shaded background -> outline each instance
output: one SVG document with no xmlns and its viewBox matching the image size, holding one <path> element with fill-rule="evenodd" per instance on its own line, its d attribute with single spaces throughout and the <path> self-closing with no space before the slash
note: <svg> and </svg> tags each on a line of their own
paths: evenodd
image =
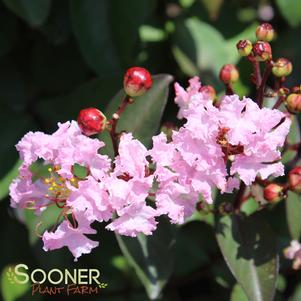
<svg viewBox="0 0 301 301">
<path fill-rule="evenodd" d="M 2 295 L 9 301 L 20 295 L 19 300 L 49 300 L 55 297 L 31 297 L 29 292 L 12 293 L 3 276 L 8 265 L 22 262 L 32 267 L 52 268 L 85 267 L 100 268 L 105 282 L 110 286 L 100 296 L 75 298 L 71 300 L 148 300 L 135 274 L 121 254 L 113 234 L 99 226 L 100 246 L 90 255 L 82 257 L 78 263 L 74 263 L 71 254 L 65 249 L 48 253 L 44 252 L 41 244 L 34 232 L 35 224 L 39 221 L 29 214 L 21 217 L 9 207 L 8 186 L 11 180 L 16 174 L 18 156 L 14 146 L 28 130 L 40 130 L 48 133 L 54 130 L 57 122 L 75 119 L 79 110 L 84 107 L 95 106 L 104 111 L 111 99 L 122 86 L 122 78 L 126 68 L 136 65 L 148 68 L 152 74 L 165 73 L 171 74 L 184 85 L 190 76 L 199 75 L 204 84 L 213 84 L 220 93 L 223 87 L 218 80 L 218 71 L 224 63 L 237 63 L 241 72 L 241 79 L 235 87 L 239 94 L 253 94 L 249 79 L 251 68 L 246 61 L 240 61 L 234 44 L 241 38 L 255 39 L 254 31 L 259 21 L 270 21 L 277 30 L 278 38 L 273 44 L 274 57 L 284 56 L 293 61 L 294 71 L 289 80 L 290 84 L 300 84 L 301 64 L 300 26 L 301 22 L 301 2 L 297 0 L 258 1 L 236 0 L 180 0 L 176 1 L 160 0 L 72 0 L 68 1 L 50 0 L 1 0 L 0 5 L 0 109 L 1 135 L 0 154 L 0 224 L 1 257 L 0 262 Z M 240 301 L 244 300 L 221 256 L 216 244 L 209 218 L 204 221 L 192 220 L 180 228 L 176 248 L 176 262 L 173 275 L 165 291 L 164 300 L 223 300 Z M 301 275 L 290 272 L 289 264 L 284 263 L 278 286 L 276 300 L 301 301 Z M 163 117 L 164 121 L 173 121 L 176 109 L 172 102 L 173 91 L 171 91 L 167 109 Z M 285 223 L 280 214 L 276 224 L 280 236 L 286 236 Z"/>
</svg>

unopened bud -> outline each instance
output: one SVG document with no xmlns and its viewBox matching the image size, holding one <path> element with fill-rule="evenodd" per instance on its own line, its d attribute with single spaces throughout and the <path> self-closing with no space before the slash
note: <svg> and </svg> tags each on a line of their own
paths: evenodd
<svg viewBox="0 0 301 301">
<path fill-rule="evenodd" d="M 271 60 L 272 58 L 272 52 L 271 47 L 269 43 L 264 41 L 257 41 L 253 46 L 253 50 L 254 58 L 258 61 L 264 61 Z"/>
<path fill-rule="evenodd" d="M 273 74 L 277 77 L 285 77 L 291 74 L 293 68 L 292 64 L 288 59 L 284 58 L 278 58 L 273 65 L 272 70 Z"/>
<path fill-rule="evenodd" d="M 222 68 L 219 75 L 221 81 L 226 84 L 232 83 L 236 82 L 239 78 L 239 73 L 235 65 L 229 64 L 227 64 L 222 67 Z"/>
<path fill-rule="evenodd" d="M 199 89 L 199 93 L 200 92 L 204 94 L 209 98 L 214 101 L 216 97 L 216 92 L 214 88 L 210 85 L 205 85 L 207 86 L 203 86 Z"/>
<path fill-rule="evenodd" d="M 268 202 L 272 203 L 276 203 L 283 199 L 283 186 L 273 183 L 271 183 L 264 188 L 264 197 Z"/>
<path fill-rule="evenodd" d="M 78 117 L 77 121 L 80 128 L 83 134 L 89 136 L 102 132 L 106 127 L 106 123 L 107 121 L 105 115 L 99 110 L 95 108 L 88 108 L 80 111 Z"/>
<path fill-rule="evenodd" d="M 287 97 L 286 102 L 287 109 L 291 112 L 296 113 L 301 112 L 301 94 L 292 93 Z"/>
<path fill-rule="evenodd" d="M 259 25 L 256 30 L 256 36 L 258 40 L 270 42 L 274 39 L 275 35 L 275 32 L 271 24 L 267 23 L 262 23 L 264 24 Z"/>
<path fill-rule="evenodd" d="M 125 74 L 123 83 L 126 94 L 131 97 L 135 97 L 143 95 L 147 90 L 151 88 L 152 84 L 152 80 L 151 75 L 146 69 L 139 67 L 133 67 L 129 69 L 128 69 Z"/>
<path fill-rule="evenodd" d="M 248 40 L 240 40 L 236 45 L 237 49 L 239 53 L 239 55 L 243 56 L 247 56 L 251 54 L 253 46 L 252 47 L 252 42 Z"/>
<path fill-rule="evenodd" d="M 301 166 L 300 166 L 292 169 L 288 174 L 289 189 L 297 193 L 301 193 Z"/>
</svg>

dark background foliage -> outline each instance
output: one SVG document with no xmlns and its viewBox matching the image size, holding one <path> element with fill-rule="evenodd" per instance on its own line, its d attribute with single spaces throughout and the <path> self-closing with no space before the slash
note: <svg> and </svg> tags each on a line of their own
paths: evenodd
<svg viewBox="0 0 301 301">
<path fill-rule="evenodd" d="M 219 68 L 226 63 L 237 63 L 241 72 L 241 79 L 235 88 L 239 94 L 250 94 L 254 92 L 249 84 L 250 66 L 244 61 L 240 61 L 235 48 L 236 41 L 244 37 L 254 40 L 254 29 L 260 20 L 272 22 L 278 33 L 278 38 L 273 44 L 274 57 L 285 56 L 293 61 L 294 71 L 289 84 L 300 84 L 301 64 L 300 38 L 301 30 L 301 2 L 297 0 L 258 1 L 244 0 L 98 0 L 1 0 L 0 5 L 0 106 L 1 137 L 0 152 L 0 224 L 1 257 L 0 262 L 2 295 L 6 301 L 21 300 L 49 300 L 55 297 L 30 296 L 30 292 L 18 291 L 7 284 L 5 273 L 7 266 L 22 262 L 32 267 L 53 268 L 93 267 L 101 269 L 103 278 L 109 285 L 99 297 L 72 297 L 71 300 L 147 300 L 146 294 L 135 273 L 121 252 L 113 233 L 104 230 L 103 226 L 98 226 L 100 246 L 90 255 L 82 257 L 78 263 L 74 263 L 71 255 L 64 249 L 48 253 L 43 251 L 41 243 L 35 233 L 35 225 L 38 221 L 32 215 L 14 211 L 9 207 L 8 186 L 11 180 L 16 174 L 18 155 L 14 146 L 23 135 L 30 130 L 40 130 L 49 133 L 55 129 L 57 122 L 75 119 L 79 110 L 84 107 L 95 106 L 102 110 L 106 109 L 112 98 L 122 86 L 122 78 L 126 68 L 135 65 L 146 67 L 154 74 L 165 73 L 173 75 L 177 81 L 185 84 L 190 76 L 199 75 L 204 84 L 214 84 L 219 93 L 223 88 L 218 79 Z M 212 218 L 209 214 L 201 219 L 196 217 L 178 229 L 175 252 L 175 264 L 172 275 L 164 291 L 164 300 L 219 300 L 244 301 L 245 297 L 224 262 L 215 240 L 212 225 Z M 292 272 L 288 262 L 282 262 L 275 300 L 301 301 L 301 274 Z M 290 241 L 283 209 L 285 204 L 278 204 L 270 221 L 279 235 L 279 252 Z M 176 112 L 171 91 L 163 121 L 174 121 Z"/>
</svg>

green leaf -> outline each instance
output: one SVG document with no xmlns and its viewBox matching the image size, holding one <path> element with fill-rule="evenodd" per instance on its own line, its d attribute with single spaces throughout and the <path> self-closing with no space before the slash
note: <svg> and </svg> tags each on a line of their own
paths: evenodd
<svg viewBox="0 0 301 301">
<path fill-rule="evenodd" d="M 291 236 L 292 239 L 299 240 L 301 233 L 301 221 L 300 217 L 301 205 L 301 196 L 289 190 L 287 199 L 285 200 L 286 208 L 286 215 L 289 232 Z"/>
<path fill-rule="evenodd" d="M 246 215 L 250 215 L 256 212 L 259 207 L 259 203 L 253 198 L 249 198 L 246 202 L 243 203 L 241 208 L 241 212 L 245 213 Z"/>
<path fill-rule="evenodd" d="M 153 76 L 153 87 L 142 96 L 135 98 L 134 104 L 130 104 L 122 114 L 117 127 L 117 131 L 125 131 L 132 132 L 135 138 L 139 139 L 146 147 L 150 146 L 152 140 L 152 136 L 156 133 L 159 127 L 163 112 L 167 102 L 169 86 L 173 79 L 172 75 L 162 74 Z M 112 100 L 109 104 L 105 112 L 106 118 L 110 118 L 117 109 L 121 102 L 121 101 L 124 96 L 124 92 L 122 89 Z M 108 133 L 102 133 L 99 138 L 107 143 L 104 149 L 104 152 L 112 156 L 113 154 L 111 142 Z"/>
<path fill-rule="evenodd" d="M 21 297 L 22 296 L 30 289 L 30 287 L 29 283 L 24 284 L 20 284 L 14 283 L 14 277 L 13 266 L 7 266 L 2 270 L 1 279 L 1 291 L 4 301 L 14 301 Z"/>
<path fill-rule="evenodd" d="M 140 26 L 151 11 L 154 6 L 153 0 L 130 0 L 125 6 L 123 0 L 108 1 L 90 0 L 74 0 L 70 2 L 71 6 L 71 20 L 73 31 L 83 56 L 90 67 L 101 76 L 109 76 L 120 72 L 127 66 L 134 64 L 133 54 L 135 53 L 134 49 L 139 37 L 138 31 Z"/>
<path fill-rule="evenodd" d="M 18 160 L 8 173 L 0 180 L 0 200 L 4 199 L 8 194 L 9 190 L 9 186 L 14 178 L 16 178 L 18 174 L 18 169 L 21 163 L 19 160 Z"/>
<path fill-rule="evenodd" d="M 110 99 L 114 93 L 119 87 L 120 77 L 116 78 L 105 78 L 101 79 L 97 78 L 84 83 L 76 88 L 68 94 L 58 96 L 45 99 L 36 105 L 40 115 L 46 120 L 51 120 L 55 126 L 58 120 L 63 122 L 67 120 L 76 119 L 79 111 L 85 107 L 96 107 L 103 111 L 104 111 L 109 102 Z"/>
<path fill-rule="evenodd" d="M 255 38 L 254 31 L 257 25 L 257 23 L 252 24 L 238 35 L 228 40 L 223 37 L 219 31 L 209 24 L 196 18 L 189 18 L 182 22 L 176 22 L 176 30 L 173 38 L 174 44 L 172 49 L 176 60 L 184 73 L 191 76 L 196 74 L 195 68 L 201 72 L 210 71 L 217 78 L 221 67 L 227 63 L 235 64 L 239 61 L 240 57 L 237 52 L 235 45 L 238 39 L 244 38 L 254 40 Z"/>
<path fill-rule="evenodd" d="M 124 236 L 116 235 L 121 250 L 131 266 L 134 268 L 140 280 L 143 284 L 150 299 L 154 300 L 159 297 L 173 270 L 175 245 L 174 231 L 169 221 L 161 219 L 157 229 L 151 236 L 147 236 L 140 234 L 137 238 L 133 238 Z"/>
<path fill-rule="evenodd" d="M 260 212 L 247 217 L 237 215 L 227 216 L 216 216 L 216 234 L 217 240 L 223 255 L 233 275 L 244 290 L 250 301 L 268 301 L 272 300 L 275 293 L 275 289 L 278 272 L 278 257 L 276 247 L 276 240 L 274 234 Z"/>
<path fill-rule="evenodd" d="M 108 11 L 109 11 L 109 1 L 89 0 L 75 0 L 70 1 L 71 9 L 71 21 L 74 34 L 82 54 L 89 66 L 100 75 L 110 75 L 121 71 L 120 62 L 118 58 L 116 49 L 113 43 L 109 26 L 110 22 Z"/>
<path fill-rule="evenodd" d="M 231 294 L 230 301 L 248 301 L 248 299 L 244 292 L 244 291 L 239 284 L 235 284 L 235 285 L 232 290 Z"/>
<path fill-rule="evenodd" d="M 301 2 L 298 0 L 276 0 L 280 12 L 286 20 L 291 26 L 296 27 L 301 23 Z"/>
<path fill-rule="evenodd" d="M 49 0 L 3 0 L 6 6 L 10 9 L 17 15 L 28 23 L 29 25 L 34 27 L 42 25 L 46 20 L 49 14 L 51 6 L 51 1 Z"/>
</svg>

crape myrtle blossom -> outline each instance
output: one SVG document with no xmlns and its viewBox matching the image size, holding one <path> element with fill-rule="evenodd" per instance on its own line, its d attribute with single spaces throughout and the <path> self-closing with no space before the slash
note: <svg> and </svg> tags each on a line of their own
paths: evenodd
<svg viewBox="0 0 301 301">
<path fill-rule="evenodd" d="M 101 221 L 111 218 L 113 211 L 108 201 L 108 195 L 103 185 L 103 181 L 109 171 L 111 164 L 108 157 L 97 153 L 99 149 L 105 144 L 97 139 L 92 139 L 82 135 L 77 123 L 73 121 L 57 125 L 59 129 L 53 134 L 49 135 L 39 132 L 30 132 L 23 137 L 16 147 L 19 152 L 23 162 L 20 168 L 20 176 L 14 180 L 10 187 L 11 207 L 17 207 L 34 209 L 38 215 L 49 206 L 56 205 L 61 209 L 60 217 L 65 219 L 54 232 L 45 231 L 42 237 L 45 250 L 51 250 L 67 246 L 76 259 L 83 254 L 89 252 L 99 244 L 87 238 L 84 234 L 92 234 L 96 231 L 89 226 L 96 220 Z M 43 178 L 34 179 L 34 175 L 31 171 L 31 165 L 40 159 L 49 167 L 47 175 Z M 74 164 L 80 164 L 86 167 L 89 174 L 85 179 L 80 179 L 73 175 Z M 72 216 L 72 223 L 67 217 Z"/>
<path fill-rule="evenodd" d="M 60 224 L 42 234 L 42 238 L 44 245 L 44 250 L 54 250 L 66 246 L 77 260 L 82 254 L 90 253 L 99 243 L 90 239 L 85 235 L 97 233 L 90 225 L 96 221 L 100 222 L 113 220 L 106 228 L 124 235 L 135 236 L 139 233 L 150 234 L 155 230 L 157 222 L 155 220 L 156 210 L 146 205 L 145 200 L 153 182 L 153 176 L 146 173 L 148 164 L 146 157 L 147 151 L 143 145 L 129 134 L 124 134 L 121 138 L 119 148 L 119 155 L 115 160 L 115 169 L 111 171 L 111 160 L 106 156 L 98 154 L 98 150 L 105 144 L 101 141 L 83 136 L 76 123 L 72 121 L 59 125 L 59 129 L 53 134 L 49 135 L 39 132 L 26 134 L 17 145 L 23 163 L 20 168 L 20 176 L 14 180 L 10 187 L 11 207 L 34 209 L 38 215 L 49 206 L 56 205 L 61 211 L 57 221 L 64 219 Z M 32 164 L 41 159 L 48 169 L 47 175 L 42 178 L 37 178 L 31 171 Z M 80 164 L 86 167 L 88 175 L 81 179 L 74 175 L 74 164 Z"/>
<path fill-rule="evenodd" d="M 175 84 L 176 96 L 175 101 L 180 107 L 178 117 L 184 120 L 184 124 L 178 131 L 173 131 L 171 141 L 162 133 L 153 137 L 153 147 L 149 150 L 129 133 L 123 133 L 120 137 L 115 159 L 111 161 L 107 156 L 99 154 L 99 150 L 105 145 L 102 141 L 85 136 L 75 121 L 58 124 L 59 129 L 50 136 L 41 132 L 30 132 L 23 137 L 16 147 L 23 162 L 20 168 L 20 176 L 10 185 L 11 206 L 15 208 L 31 208 L 38 215 L 49 206 L 57 206 L 60 210 L 57 226 L 42 233 L 44 251 L 67 247 L 76 259 L 83 254 L 89 253 L 99 244 L 85 235 L 96 234 L 91 225 L 95 222 L 106 222 L 106 228 L 121 235 L 136 236 L 141 233 L 151 235 L 157 226 L 156 218 L 161 215 L 167 215 L 172 223 L 181 224 L 195 211 L 196 205 L 201 199 L 212 204 L 212 191 L 217 188 L 223 193 L 229 193 L 238 188 L 241 180 L 249 186 L 259 174 L 263 180 L 271 176 L 280 176 L 284 173 L 280 151 L 290 128 L 290 121 L 281 111 L 265 108 L 261 109 L 249 98 L 239 99 L 238 95 L 224 96 L 218 105 L 213 104 L 210 94 L 203 92 L 198 77 L 190 79 L 190 85 L 186 91 L 179 84 Z M 40 176 L 32 171 L 32 165 L 38 161 L 49 168 L 47 175 Z M 76 176 L 75 165 L 84 166 L 87 174 L 83 177 Z"/>
<path fill-rule="evenodd" d="M 153 183 L 153 175 L 149 175 L 148 167 L 149 163 L 146 159 L 147 154 L 147 150 L 143 144 L 133 138 L 132 134 L 123 134 L 120 139 L 119 150 L 119 154 L 115 160 L 115 167 L 113 172 L 106 182 L 106 187 L 109 192 L 111 205 L 116 212 L 118 217 L 110 224 L 106 228 L 123 235 L 135 236 L 139 233 L 143 233 L 147 235 L 151 234 L 156 228 L 156 224 L 155 217 L 157 214 L 156 210 L 149 206 L 145 202 Z"/>
<path fill-rule="evenodd" d="M 282 158 L 279 148 L 283 146 L 286 137 L 288 133 L 291 122 L 281 111 L 266 108 L 260 109 L 257 104 L 248 98 L 239 99 L 238 95 L 224 96 L 219 106 L 214 106 L 211 99 L 204 93 L 199 92 L 201 86 L 197 77 L 195 77 L 189 81 L 190 85 L 185 91 L 179 84 L 175 83 L 176 96 L 175 100 L 180 108 L 178 118 L 186 118 L 186 123 L 177 131 L 173 131 L 172 141 L 168 142 L 163 133 L 153 138 L 153 149 L 149 152 L 157 167 L 155 174 L 159 183 L 159 187 L 156 198 L 159 211 L 169 215 L 172 222 L 181 223 L 192 213 L 200 194 L 208 203 L 212 203 L 212 189 L 216 187 L 223 192 L 230 192 L 235 188 L 239 188 L 239 178 L 247 185 L 251 184 L 259 173 L 263 180 L 271 176 L 279 176 L 284 174 L 283 164 L 278 161 Z M 226 167 L 231 158 L 231 167 L 228 173 Z"/>
</svg>

